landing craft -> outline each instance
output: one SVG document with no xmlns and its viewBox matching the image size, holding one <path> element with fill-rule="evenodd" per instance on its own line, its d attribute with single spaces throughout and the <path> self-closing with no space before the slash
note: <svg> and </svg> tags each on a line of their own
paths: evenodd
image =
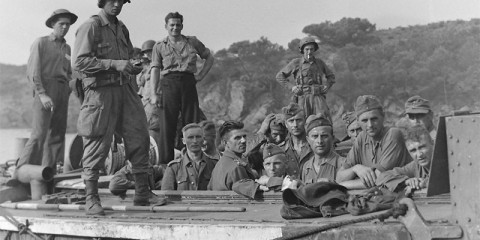
<svg viewBox="0 0 480 240">
<path fill-rule="evenodd" d="M 98 217 L 87 217 L 81 210 L 83 205 L 75 203 L 81 202 L 83 195 L 83 188 L 77 174 L 60 174 L 56 176 L 56 193 L 52 195 L 43 195 L 40 200 L 29 200 L 13 202 L 6 202 L 5 195 L 12 199 L 25 193 L 24 184 L 15 188 L 3 186 L 0 191 L 3 201 L 0 205 L 0 237 L 7 239 L 200 239 L 396 239 L 424 240 L 429 239 L 480 239 L 480 192 L 479 183 L 480 166 L 477 160 L 480 156 L 480 139 L 475 134 L 480 131 L 480 113 L 456 113 L 451 115 L 440 117 L 432 164 L 430 171 L 431 175 L 428 190 L 415 192 L 412 199 L 404 199 L 399 202 L 404 208 L 403 213 L 399 208 L 377 212 L 359 216 L 346 215 L 305 219 L 285 220 L 280 215 L 280 210 L 283 204 L 281 193 L 266 192 L 252 200 L 232 192 L 200 191 L 154 191 L 158 195 L 167 198 L 170 203 L 165 206 L 141 207 L 132 207 L 133 190 L 128 191 L 125 200 L 112 196 L 108 190 L 103 188 L 100 192 L 106 211 L 106 216 Z M 39 172 L 45 175 L 29 176 L 25 181 L 51 177 L 47 172 Z M 357 191 L 350 194 L 362 194 Z"/>
</svg>

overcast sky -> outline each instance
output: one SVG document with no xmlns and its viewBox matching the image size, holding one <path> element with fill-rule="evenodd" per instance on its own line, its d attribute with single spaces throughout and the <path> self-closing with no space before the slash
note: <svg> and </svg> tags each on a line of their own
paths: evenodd
<svg viewBox="0 0 480 240">
<path fill-rule="evenodd" d="M 364 0 L 235 0 L 132 0 L 132 4 L 126 4 L 119 18 L 128 26 L 134 46 L 140 46 L 147 39 L 160 40 L 166 36 L 163 19 L 168 12 L 177 11 L 184 15 L 184 35 L 196 35 L 206 46 L 215 51 L 228 47 L 232 43 L 244 40 L 257 40 L 263 35 L 273 42 L 286 46 L 292 39 L 303 37 L 302 28 L 307 25 L 327 21 L 337 21 L 344 17 L 355 17 L 366 18 L 380 29 L 421 24 L 449 20 L 480 18 L 480 0 Z M 68 43 L 73 46 L 75 33 L 78 26 L 90 16 L 99 12 L 95 0 L 0 0 L 0 62 L 19 65 L 27 62 L 31 43 L 39 36 L 47 35 L 52 31 L 45 26 L 45 21 L 55 9 L 66 8 L 79 16 L 77 23 L 72 26 L 66 38 Z"/>
</svg>

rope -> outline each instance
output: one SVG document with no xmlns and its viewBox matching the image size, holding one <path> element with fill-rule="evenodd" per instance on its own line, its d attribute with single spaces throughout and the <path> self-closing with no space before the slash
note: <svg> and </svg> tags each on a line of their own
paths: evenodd
<svg viewBox="0 0 480 240">
<path fill-rule="evenodd" d="M 42 240 L 44 239 L 37 235 L 29 229 L 29 223 L 27 219 L 25 224 L 19 222 L 6 210 L 2 208 L 0 208 L 0 216 L 4 217 L 7 221 L 16 227 L 17 227 L 19 235 L 26 233 L 32 236 L 35 239 Z"/>
<path fill-rule="evenodd" d="M 373 215 L 366 217 L 356 218 L 358 219 L 346 220 L 332 223 L 315 228 L 302 231 L 296 232 L 292 234 L 274 239 L 275 240 L 291 240 L 307 236 L 318 233 L 323 232 L 330 229 L 336 228 L 347 225 L 379 219 L 382 222 L 390 217 L 398 218 L 400 216 L 404 216 L 408 209 L 408 205 L 404 204 L 395 203 L 393 207 L 387 211 L 383 213 Z"/>
</svg>

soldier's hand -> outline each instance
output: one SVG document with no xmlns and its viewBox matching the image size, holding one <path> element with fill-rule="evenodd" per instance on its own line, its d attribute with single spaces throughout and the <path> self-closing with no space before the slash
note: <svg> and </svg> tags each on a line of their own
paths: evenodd
<svg viewBox="0 0 480 240">
<path fill-rule="evenodd" d="M 53 111 L 54 107 L 54 104 L 52 99 L 47 95 L 43 93 L 44 94 L 39 94 L 39 97 L 44 109 L 47 110 Z"/>
<path fill-rule="evenodd" d="M 262 175 L 260 178 L 255 180 L 255 182 L 259 183 L 261 185 L 267 185 L 268 182 L 270 178 L 268 176 Z"/>
<path fill-rule="evenodd" d="M 321 94 L 326 94 L 329 88 L 327 85 L 321 85 L 319 90 Z"/>
<path fill-rule="evenodd" d="M 405 182 L 406 185 L 414 189 L 419 189 L 421 188 L 420 183 L 421 185 L 421 179 L 419 178 L 409 178 L 411 179 L 407 179 Z"/>
<path fill-rule="evenodd" d="M 292 92 L 296 95 L 302 95 L 303 91 L 302 90 L 299 86 L 296 86 L 292 87 Z"/>
<path fill-rule="evenodd" d="M 112 68 L 119 72 L 125 72 L 123 73 L 133 74 L 134 68 L 135 68 L 133 64 L 128 60 L 112 60 Z"/>
<path fill-rule="evenodd" d="M 268 115 L 267 115 L 263 122 L 262 123 L 262 124 L 259 130 L 258 129 L 258 133 L 263 134 L 264 134 L 268 131 L 270 123 L 274 118 L 275 120 L 275 115 L 276 114 L 272 113 Z"/>
<path fill-rule="evenodd" d="M 362 181 L 365 186 L 369 188 L 375 186 L 376 175 L 373 169 L 371 168 L 358 164 L 353 167 L 353 170 L 356 174 Z"/>
<path fill-rule="evenodd" d="M 269 191 L 269 188 L 263 185 L 260 185 L 259 188 L 260 190 L 265 191 L 263 192 Z"/>
</svg>

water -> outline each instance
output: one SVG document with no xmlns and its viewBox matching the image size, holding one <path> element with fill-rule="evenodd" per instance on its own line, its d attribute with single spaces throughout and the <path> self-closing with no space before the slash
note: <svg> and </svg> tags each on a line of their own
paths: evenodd
<svg viewBox="0 0 480 240">
<path fill-rule="evenodd" d="M 18 158 L 16 150 L 17 138 L 29 138 L 31 129 L 0 129 L 0 164 L 10 160 Z M 67 154 L 69 150 L 71 142 L 76 134 L 66 134 L 65 154 Z"/>
</svg>

